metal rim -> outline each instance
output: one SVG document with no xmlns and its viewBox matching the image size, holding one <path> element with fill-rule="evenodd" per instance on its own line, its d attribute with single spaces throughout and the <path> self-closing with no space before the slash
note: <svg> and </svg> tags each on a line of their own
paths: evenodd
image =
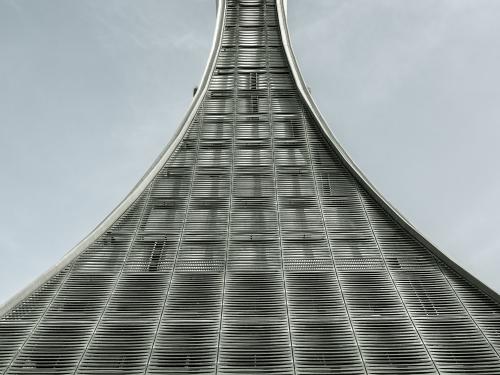
<svg viewBox="0 0 500 375">
<path fill-rule="evenodd" d="M 226 0 L 217 0 L 217 11 L 216 26 L 213 38 L 210 54 L 198 89 L 184 118 L 178 127 L 174 136 L 149 168 L 141 179 L 130 192 L 107 217 L 82 240 L 68 252 L 64 256 L 57 264 L 41 275 L 28 285 L 0 306 L 0 316 L 5 314 L 41 286 L 53 276 L 62 270 L 81 254 L 84 250 L 105 232 L 126 210 L 141 194 L 161 169 L 182 139 L 194 117 L 207 91 L 209 82 L 215 68 L 215 64 L 222 41 L 222 33 L 225 20 L 225 6 Z"/>
<path fill-rule="evenodd" d="M 500 295 L 494 290 L 482 282 L 440 250 L 413 226 L 410 221 L 401 214 L 374 186 L 363 173 L 345 150 L 340 144 L 331 131 L 326 121 L 319 110 L 306 86 L 291 46 L 287 23 L 287 0 L 276 0 L 277 4 L 280 30 L 282 41 L 291 71 L 299 92 L 302 98 L 311 111 L 312 115 L 319 125 L 325 136 L 334 150 L 348 169 L 358 181 L 366 190 L 398 224 L 411 234 L 411 235 L 434 255 L 491 298 L 498 303 L 500 303 Z"/>
</svg>

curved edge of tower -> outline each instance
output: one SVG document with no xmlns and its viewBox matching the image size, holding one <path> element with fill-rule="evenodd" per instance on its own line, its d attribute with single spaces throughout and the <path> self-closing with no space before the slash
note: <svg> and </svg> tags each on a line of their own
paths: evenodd
<svg viewBox="0 0 500 375">
<path fill-rule="evenodd" d="M 343 163 L 358 181 L 375 200 L 390 216 L 419 242 L 438 258 L 476 287 L 495 301 L 500 304 L 500 295 L 495 291 L 474 276 L 441 251 L 413 226 L 408 219 L 403 216 L 374 186 L 363 173 L 336 139 L 315 103 L 304 81 L 291 46 L 287 23 L 287 0 L 276 0 L 278 8 L 279 24 L 283 44 L 290 68 L 296 84 L 302 98 L 310 110 L 315 120 L 317 121 L 330 144 Z"/>
<path fill-rule="evenodd" d="M 74 260 L 95 241 L 109 229 L 136 200 L 159 172 L 176 148 L 184 136 L 190 124 L 193 120 L 202 101 L 206 93 L 210 79 L 215 69 L 215 64 L 222 42 L 222 37 L 223 27 L 225 20 L 225 12 L 224 12 L 226 0 L 216 0 L 217 11 L 216 24 L 210 54 L 200 83 L 189 108 L 185 116 L 178 127 L 173 137 L 141 179 L 133 188 L 130 192 L 107 217 L 82 240 L 67 253 L 63 257 L 56 265 L 41 275 L 26 287 L 17 293 L 2 305 L 0 305 L 0 317 L 7 313 L 51 278 L 62 270 Z"/>
<path fill-rule="evenodd" d="M 35 291 L 51 278 L 67 266 L 112 226 L 119 217 L 133 204 L 161 169 L 184 136 L 198 109 L 207 91 L 209 82 L 215 68 L 215 64 L 222 42 L 222 33 L 225 20 L 225 6 L 226 0 L 217 0 L 217 20 L 209 59 L 199 87 L 185 116 L 172 139 L 135 187 L 105 219 L 88 235 L 72 249 L 53 267 L 40 276 L 6 302 L 0 306 L 0 316 L 4 315 Z M 432 253 L 476 287 L 496 302 L 500 304 L 500 295 L 475 277 L 442 252 L 422 235 L 398 210 L 394 208 L 370 182 L 364 175 L 336 139 L 321 114 L 304 82 L 292 49 L 287 24 L 287 0 L 276 0 L 278 10 L 279 24 L 282 41 L 290 68 L 296 85 L 303 100 L 309 108 L 312 115 L 317 122 L 333 150 L 352 174 L 366 190 L 396 222 Z"/>
</svg>

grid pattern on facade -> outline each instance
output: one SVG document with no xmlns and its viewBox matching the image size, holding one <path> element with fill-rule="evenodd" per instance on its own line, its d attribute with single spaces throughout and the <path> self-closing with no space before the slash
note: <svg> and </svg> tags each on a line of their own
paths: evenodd
<svg viewBox="0 0 500 375">
<path fill-rule="evenodd" d="M 439 260 L 396 223 L 361 187 L 328 143 L 297 91 L 282 45 L 275 0 L 231 0 L 226 3 L 222 43 L 206 95 L 193 122 L 172 156 L 141 196 L 109 230 L 61 272 L 0 319 L 0 373 L 5 374 L 43 373 L 52 374 L 138 373 L 165 374 L 258 374 L 427 374 L 500 373 L 500 307 Z"/>
</svg>

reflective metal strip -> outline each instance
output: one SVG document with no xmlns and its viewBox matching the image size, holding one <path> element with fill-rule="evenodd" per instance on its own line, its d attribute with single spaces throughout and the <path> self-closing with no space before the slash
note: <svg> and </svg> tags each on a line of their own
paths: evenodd
<svg viewBox="0 0 500 375">
<path fill-rule="evenodd" d="M 443 253 L 434 245 L 428 240 L 386 199 L 382 195 L 366 177 L 337 140 L 331 131 L 320 111 L 316 105 L 303 79 L 292 48 L 288 31 L 285 0 L 276 0 L 283 46 L 296 84 L 301 96 L 307 105 L 318 124 L 320 125 L 326 137 L 345 165 L 361 184 L 370 194 L 399 224 L 416 238 L 422 244 L 444 262 L 466 279 L 498 303 L 500 303 L 500 295 L 471 274 L 447 255 Z"/>
<path fill-rule="evenodd" d="M 211 76 L 212 76 L 221 43 L 222 27 L 224 20 L 224 16 L 225 0 L 217 0 L 218 7 L 216 25 L 210 56 L 205 69 L 199 88 L 194 96 L 191 104 L 185 117 L 179 126 L 173 138 L 153 163 L 146 173 L 122 202 L 87 236 L 72 249 L 52 268 L 40 276 L 25 288 L 19 292 L 10 299 L 0 306 L 0 316 L 5 314 L 16 305 L 27 297 L 51 278 L 62 270 L 76 258 L 105 232 L 127 209 L 140 195 L 146 188 L 164 165 L 179 144 L 197 112 L 201 102 L 206 93 Z"/>
</svg>

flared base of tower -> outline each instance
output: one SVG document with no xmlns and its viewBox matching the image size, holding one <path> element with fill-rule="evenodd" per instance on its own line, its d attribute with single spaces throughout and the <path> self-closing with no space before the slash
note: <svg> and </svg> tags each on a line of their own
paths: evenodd
<svg viewBox="0 0 500 375">
<path fill-rule="evenodd" d="M 142 180 L 117 209 L 55 267 L 3 308 L 0 320 L 0 371 L 4 374 L 93 374 L 97 373 L 160 374 L 490 374 L 500 374 L 500 306 L 495 294 L 446 258 L 397 213 L 368 182 L 331 135 L 303 83 L 290 47 L 283 0 L 220 0 L 214 44 L 207 68 L 188 114 L 174 138 Z"/>
</svg>

